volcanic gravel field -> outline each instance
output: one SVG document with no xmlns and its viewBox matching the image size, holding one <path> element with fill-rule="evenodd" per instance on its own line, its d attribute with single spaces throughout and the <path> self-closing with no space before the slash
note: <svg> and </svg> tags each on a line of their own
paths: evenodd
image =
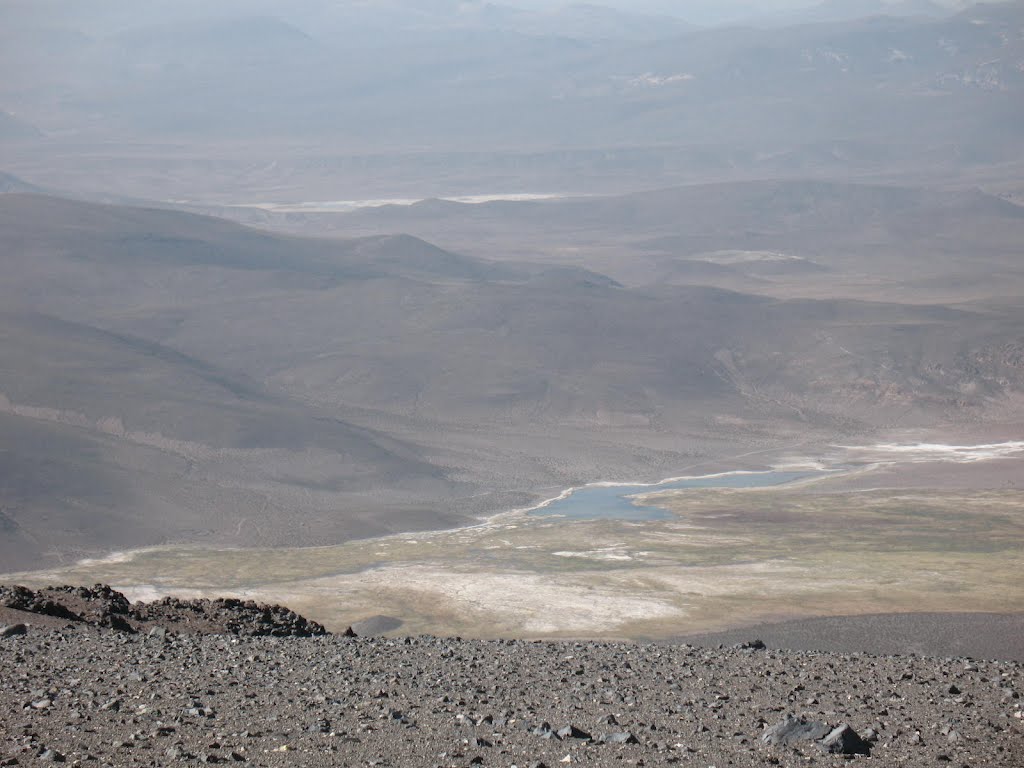
<svg viewBox="0 0 1024 768">
<path fill-rule="evenodd" d="M 167 765 L 226 762 L 273 766 L 595 766 L 787 766 L 859 764 L 893 766 L 1024 766 L 1024 671 L 1019 661 L 785 651 L 750 642 L 728 647 L 412 637 L 399 639 L 323 634 L 323 628 L 284 609 L 239 601 L 162 601 L 132 605 L 110 588 L 0 589 L 0 696 L 0 765 L 31 765 L 44 760 L 84 765 Z"/>
</svg>

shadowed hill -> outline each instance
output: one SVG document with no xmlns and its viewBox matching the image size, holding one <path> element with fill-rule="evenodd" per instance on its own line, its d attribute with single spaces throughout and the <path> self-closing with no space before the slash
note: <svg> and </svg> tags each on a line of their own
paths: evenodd
<svg viewBox="0 0 1024 768">
<path fill-rule="evenodd" d="M 0 377 L 0 433 L 7 448 L 0 457 L 0 506 L 4 535 L 0 537 L 0 557 L 8 569 L 23 568 L 62 553 L 84 555 L 184 538 L 221 544 L 278 544 L 329 535 L 365 535 L 417 524 L 411 500 L 457 494 L 457 485 L 446 480 L 444 470 L 425 461 L 420 448 L 264 391 L 258 383 L 148 340 L 39 315 L 0 313 L 0 346 L 8 363 Z M 366 494 L 382 487 L 390 489 L 389 508 Z M 433 527 L 441 518 L 433 512 L 419 522 Z"/>
<path fill-rule="evenodd" d="M 368 278 L 396 274 L 417 273 L 440 279 L 475 279 L 505 275 L 506 269 L 452 254 L 410 236 L 371 237 L 345 242 L 296 239 L 242 227 L 224 220 L 165 210 L 93 204 L 54 197 L 12 194 L 0 201 L 0 238 L 6 247 L 65 255 L 75 259 L 138 266 L 145 262 L 167 266 L 200 266 L 299 273 L 338 278 Z"/>
<path fill-rule="evenodd" d="M 624 195 L 524 202 L 507 201 L 475 204 L 428 201 L 409 206 L 389 206 L 341 214 L 271 215 L 265 223 L 278 229 L 350 236 L 402 230 L 468 253 L 484 252 L 493 258 L 571 263 L 606 274 L 626 285 L 662 283 L 699 284 L 779 296 L 845 297 L 922 303 L 973 300 L 1005 296 L 1024 288 L 1024 272 L 1018 255 L 1024 236 L 1024 208 L 981 190 L 955 191 L 807 180 L 768 180 L 694 185 Z M 224 215 L 247 216 L 237 209 Z"/>
<path fill-rule="evenodd" d="M 56 556 L 182 539 L 221 544 L 302 544 L 453 523 L 475 514 L 518 506 L 583 481 L 633 474 L 656 480 L 693 463 L 795 443 L 831 440 L 883 428 L 975 420 L 1006 413 L 1024 385 L 1018 341 L 1024 324 L 1014 306 L 959 307 L 755 295 L 704 285 L 627 286 L 581 267 L 504 266 L 450 253 L 412 237 L 384 235 L 345 241 L 310 240 L 264 233 L 219 220 L 169 211 L 96 205 L 28 195 L 2 195 L 0 199 L 0 326 L 3 453 L 4 552 L 25 565 Z M 717 261 L 732 267 L 747 256 L 718 251 Z M 686 206 L 670 198 L 659 216 Z M 800 198 L 781 203 L 799 211 Z"/>
</svg>

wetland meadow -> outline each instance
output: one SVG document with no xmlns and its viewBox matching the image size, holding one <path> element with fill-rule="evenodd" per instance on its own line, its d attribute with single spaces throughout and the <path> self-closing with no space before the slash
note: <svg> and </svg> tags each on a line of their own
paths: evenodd
<svg viewBox="0 0 1024 768">
<path fill-rule="evenodd" d="M 1014 612 L 1024 608 L 1024 491 L 1016 488 L 872 488 L 875 476 L 925 467 L 951 475 L 998 463 L 1008 478 L 1018 470 L 1024 445 L 1006 443 L 938 451 L 935 446 L 844 450 L 830 468 L 790 461 L 773 470 L 679 478 L 653 485 L 597 484 L 566 492 L 538 507 L 499 514 L 471 527 L 349 541 L 336 547 L 231 549 L 167 546 L 114 554 L 50 570 L 6 575 L 3 580 L 30 584 L 108 582 L 135 600 L 165 596 L 237 596 L 284 603 L 338 631 L 353 624 L 410 634 L 657 639 L 800 617 L 919 611 Z"/>
</svg>

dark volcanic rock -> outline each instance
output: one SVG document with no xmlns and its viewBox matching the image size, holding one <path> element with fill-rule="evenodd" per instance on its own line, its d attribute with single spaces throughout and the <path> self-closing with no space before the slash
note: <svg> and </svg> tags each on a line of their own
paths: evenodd
<svg viewBox="0 0 1024 768">
<path fill-rule="evenodd" d="M 587 741 L 592 740 L 592 735 L 571 725 L 567 725 L 557 731 L 558 737 L 562 739 L 574 739 Z"/>
<path fill-rule="evenodd" d="M 14 586 L 9 588 L 0 586 L 0 604 L 7 608 L 76 621 L 81 621 L 81 617 L 69 610 L 63 605 L 41 594 L 22 586 Z"/>
<path fill-rule="evenodd" d="M 109 591 L 19 593 L 19 597 L 54 601 L 85 618 L 78 622 L 32 619 L 29 634 L 0 645 L 0 733 L 0 761 L 33 766 L 48 749 L 81 766 L 178 765 L 218 762 L 285 768 L 349 765 L 400 768 L 574 764 L 599 768 L 666 765 L 740 768 L 837 766 L 868 749 L 858 732 L 870 737 L 872 764 L 927 768 L 942 764 L 1015 768 L 1024 764 L 1024 703 L 1011 695 L 1024 689 L 1024 670 L 1019 662 L 882 656 L 670 645 L 567 642 L 477 641 L 433 637 L 249 636 L 224 630 L 227 622 L 283 629 L 302 626 L 291 611 L 236 601 L 167 601 L 127 607 Z M 103 610 L 142 631 L 130 635 L 99 625 Z M 783 717 L 784 707 L 805 706 L 803 717 Z M 604 733 L 591 741 L 586 725 Z"/>
<path fill-rule="evenodd" d="M 784 720 L 765 731 L 761 738 L 763 742 L 776 746 L 797 746 L 803 743 L 816 743 L 827 752 L 835 754 L 857 754 L 870 755 L 870 744 L 864 740 L 847 724 L 842 724 L 833 728 L 823 722 L 811 721 L 787 716 Z"/>
<path fill-rule="evenodd" d="M 613 732 L 615 733 L 602 734 L 598 736 L 597 741 L 607 744 L 639 744 L 639 741 L 634 734 L 627 732 Z"/>
<path fill-rule="evenodd" d="M 131 604 L 123 594 L 106 585 L 98 584 L 91 588 L 66 586 L 34 590 L 21 586 L 0 586 L 0 604 L 9 609 L 70 620 L 130 633 L 157 628 L 166 633 L 168 629 L 181 632 L 222 633 L 246 636 L 310 637 L 327 634 L 324 627 L 297 614 L 283 606 L 263 604 L 231 598 L 185 600 L 167 597 L 148 603 Z"/>
<path fill-rule="evenodd" d="M 535 736 L 546 739 L 558 739 L 560 738 L 552 728 L 549 723 L 545 722 L 532 729 L 531 733 Z"/>
<path fill-rule="evenodd" d="M 808 741 L 818 741 L 828 736 L 832 729 L 825 723 L 805 720 L 787 716 L 784 720 L 767 730 L 762 736 L 762 741 L 768 744 L 779 746 L 789 746 Z"/>
<path fill-rule="evenodd" d="M 0 638 L 6 638 L 27 634 L 27 626 L 22 623 L 18 623 L 0 628 Z"/>
<path fill-rule="evenodd" d="M 870 755 L 870 744 L 864 740 L 847 724 L 842 724 L 834 729 L 820 742 L 823 749 L 830 753 L 851 755 L 855 754 Z"/>
</svg>

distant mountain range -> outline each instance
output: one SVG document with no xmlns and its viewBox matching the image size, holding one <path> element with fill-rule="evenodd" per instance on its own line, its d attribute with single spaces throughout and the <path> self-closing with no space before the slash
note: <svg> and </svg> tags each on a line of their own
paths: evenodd
<svg viewBox="0 0 1024 768">
<path fill-rule="evenodd" d="M 12 109 L 46 133 L 91 138 L 211 140 L 247 136 L 343 140 L 351 146 L 502 146 L 513 143 L 521 147 L 653 143 L 691 144 L 733 141 L 736 146 L 775 150 L 836 138 L 947 146 L 984 137 L 987 152 L 1016 151 L 1024 80 L 1024 3 L 1014 2 L 973 8 L 949 18 L 877 18 L 765 30 L 749 28 L 693 30 L 672 21 L 635 17 L 587 5 L 539 14 L 487 5 L 413 13 L 406 5 L 340 6 L 310 4 L 291 14 L 271 4 L 225 4 L 203 16 L 187 5 L 175 13 L 155 13 L 162 6 L 110 4 L 100 19 L 84 19 L 79 12 L 43 14 L 16 2 L 0 37 L 11 76 L 0 85 L 0 108 Z"/>
</svg>

